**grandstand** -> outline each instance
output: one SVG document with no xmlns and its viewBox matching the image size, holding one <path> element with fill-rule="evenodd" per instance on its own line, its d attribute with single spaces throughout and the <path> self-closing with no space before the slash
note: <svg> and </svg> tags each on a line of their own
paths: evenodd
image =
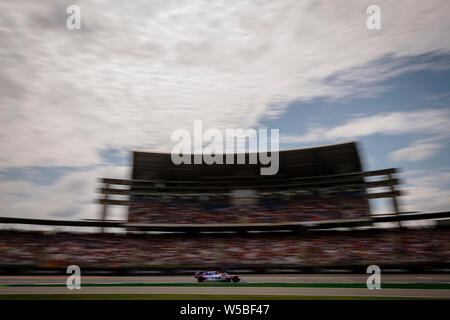
<svg viewBox="0 0 450 320">
<path fill-rule="evenodd" d="M 363 222 L 370 218 L 369 199 L 390 197 L 394 205 L 394 212 L 398 213 L 397 197 L 401 193 L 394 188 L 398 181 L 394 176 L 397 170 L 391 169 L 368 172 L 363 171 L 356 144 L 352 142 L 327 146 L 283 151 L 279 152 L 280 167 L 278 173 L 271 176 L 259 175 L 261 164 L 208 165 L 204 164 L 197 165 L 189 164 L 174 165 L 170 159 L 170 154 L 133 152 L 133 171 L 131 180 L 103 179 L 104 186 L 100 190 L 104 197 L 98 201 L 103 205 L 103 220 L 107 217 L 108 205 L 125 205 L 129 207 L 129 226 L 135 230 L 160 224 L 175 226 L 179 225 L 216 224 L 260 226 L 274 224 L 294 224 L 350 220 Z M 389 187 L 389 191 L 375 193 L 368 191 L 375 187 Z M 368 176 L 379 176 L 383 178 L 376 181 L 365 181 Z M 120 195 L 128 197 L 122 200 L 111 199 L 110 195 Z M 246 159 L 252 155 L 245 154 Z"/>
<path fill-rule="evenodd" d="M 295 270 L 299 272 L 322 272 L 326 269 L 338 269 L 361 270 L 370 263 L 412 271 L 447 270 L 450 262 L 450 229 L 443 222 L 433 229 L 407 230 L 400 225 L 401 221 L 450 218 L 450 212 L 412 214 L 401 212 L 396 199 L 400 194 L 396 169 L 363 171 L 356 142 L 319 147 L 279 151 L 280 164 L 278 174 L 271 176 L 260 175 L 260 165 L 247 163 L 240 165 L 172 164 L 170 154 L 133 152 L 133 173 L 129 180 L 102 177 L 100 189 L 101 218 L 97 221 L 53 221 L 13 218 L 0 218 L 0 224 L 28 224 L 81 227 L 101 227 L 102 233 L 50 233 L 15 231 L 0 231 L 0 269 L 4 272 L 55 272 L 70 264 L 76 264 L 88 270 L 105 270 L 121 272 L 185 272 L 206 267 L 230 270 L 242 268 L 256 272 Z M 392 200 L 392 215 L 371 215 L 369 199 L 388 198 Z M 108 221 L 108 208 L 113 205 L 128 206 L 128 221 Z M 379 230 L 373 225 L 379 222 L 399 222 L 395 228 Z M 109 227 L 120 228 L 127 232 L 119 234 L 105 232 Z"/>
</svg>

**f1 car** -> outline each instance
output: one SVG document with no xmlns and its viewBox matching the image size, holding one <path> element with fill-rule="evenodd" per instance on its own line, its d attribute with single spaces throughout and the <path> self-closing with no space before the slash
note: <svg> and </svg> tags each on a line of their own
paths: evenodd
<svg viewBox="0 0 450 320">
<path fill-rule="evenodd" d="M 199 272 L 195 273 L 195 277 L 198 281 L 199 282 L 236 282 L 234 283 L 241 282 L 247 282 L 239 277 L 240 276 L 234 275 L 230 275 L 224 272 L 216 271 L 201 271 L 203 272 Z"/>
</svg>

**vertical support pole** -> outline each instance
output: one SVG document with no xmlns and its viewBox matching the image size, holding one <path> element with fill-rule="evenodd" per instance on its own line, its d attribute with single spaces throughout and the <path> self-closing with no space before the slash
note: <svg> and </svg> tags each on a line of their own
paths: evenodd
<svg viewBox="0 0 450 320">
<path fill-rule="evenodd" d="M 399 211 L 400 213 L 399 206 L 397 200 L 397 198 L 395 194 L 392 196 L 392 200 L 393 206 L 396 216 L 399 216 Z M 390 188 L 391 192 L 395 192 L 396 191 L 393 184 L 391 184 Z M 388 174 L 388 179 L 391 180 L 393 178 L 391 173 Z M 400 221 L 398 221 L 398 227 L 401 228 L 402 226 Z"/>
<path fill-rule="evenodd" d="M 397 216 L 400 212 L 397 200 L 397 198 L 394 194 L 392 197 L 392 198 L 394 210 L 396 214 Z M 395 186 L 391 184 L 390 188 L 392 193 L 396 191 L 394 187 Z M 392 174 L 389 173 L 388 175 L 388 179 L 391 180 L 392 180 Z"/>
<path fill-rule="evenodd" d="M 108 212 L 108 210 L 107 206 L 108 206 L 106 202 L 104 202 L 103 205 L 102 209 L 101 220 L 102 222 L 106 220 Z M 104 200 L 108 200 L 108 191 L 105 191 L 104 198 Z M 101 229 L 101 233 L 104 233 L 105 229 L 102 225 Z M 109 184 L 106 184 L 105 187 L 106 190 L 110 189 L 109 188 Z"/>
</svg>

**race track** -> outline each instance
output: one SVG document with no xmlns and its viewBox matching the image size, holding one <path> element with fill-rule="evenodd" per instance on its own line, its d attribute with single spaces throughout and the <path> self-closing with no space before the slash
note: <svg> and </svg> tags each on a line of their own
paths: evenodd
<svg viewBox="0 0 450 320">
<path fill-rule="evenodd" d="M 271 283 L 275 282 L 282 283 L 365 283 L 368 275 L 362 274 L 272 274 L 266 275 L 262 274 L 250 274 L 241 276 L 250 283 Z M 179 276 L 86 276 L 82 276 L 82 283 L 196 283 L 195 276 L 185 275 Z M 387 274 L 382 276 L 382 281 L 388 283 L 450 283 L 450 274 Z M 9 284 L 14 284 L 65 283 L 68 276 L 0 276 L 0 285 Z"/>
<path fill-rule="evenodd" d="M 370 290 L 366 288 L 346 288 L 270 287 L 251 287 L 241 286 L 207 287 L 195 286 L 195 280 L 193 276 L 145 276 L 121 277 L 82 276 L 82 290 L 68 290 L 65 286 L 67 276 L 1 276 L 0 281 L 0 295 L 29 294 L 74 294 L 78 295 L 87 294 L 212 294 L 247 295 L 291 295 L 314 296 L 328 296 L 391 297 L 416 298 L 450 298 L 450 289 L 393 289 Z M 250 283 L 279 283 L 300 284 L 329 283 L 333 284 L 358 283 L 366 283 L 367 275 L 352 275 L 346 274 L 340 275 L 308 274 L 291 275 L 246 275 L 242 277 Z M 437 284 L 450 284 L 450 275 L 438 274 L 404 275 L 396 275 L 390 274 L 381 276 L 382 283 L 393 283 L 404 284 L 408 283 Z M 125 284 L 137 284 L 159 284 L 190 283 L 194 286 L 129 286 Z M 97 284 L 98 286 L 83 286 L 83 284 Z M 42 286 L 42 285 L 61 285 L 59 286 Z M 110 286 L 101 286 L 106 284 Z"/>
</svg>

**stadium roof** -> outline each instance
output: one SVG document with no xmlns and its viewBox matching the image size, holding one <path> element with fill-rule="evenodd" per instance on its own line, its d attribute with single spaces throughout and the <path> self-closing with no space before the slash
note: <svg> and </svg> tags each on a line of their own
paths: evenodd
<svg viewBox="0 0 450 320">
<path fill-rule="evenodd" d="M 351 173 L 361 173 L 362 167 L 356 142 L 349 142 L 338 144 L 308 148 L 279 151 L 279 169 L 277 175 L 260 175 L 260 167 L 267 167 L 260 164 L 249 164 L 249 153 L 245 153 L 245 164 L 191 164 L 183 164 L 177 165 L 172 162 L 170 153 L 133 152 L 133 167 L 132 180 L 162 180 L 166 182 L 175 181 L 200 181 L 205 182 L 210 181 L 257 180 L 279 180 L 344 174 Z"/>
</svg>

